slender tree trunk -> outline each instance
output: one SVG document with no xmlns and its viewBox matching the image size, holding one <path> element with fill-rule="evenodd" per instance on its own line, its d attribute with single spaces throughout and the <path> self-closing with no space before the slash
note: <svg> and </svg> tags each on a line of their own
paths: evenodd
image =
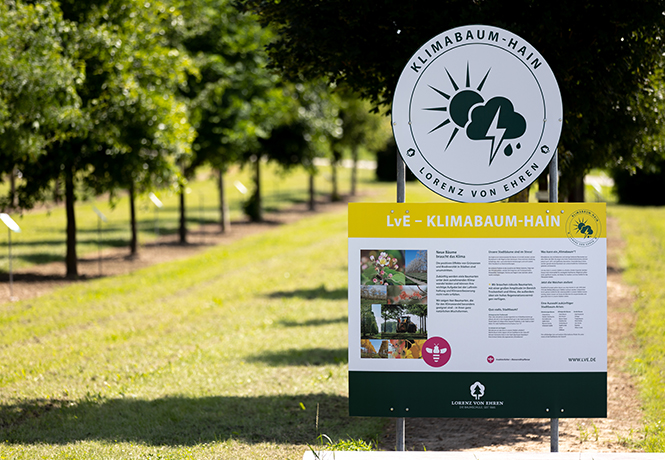
<svg viewBox="0 0 665 460">
<path fill-rule="evenodd" d="M 61 198 L 60 190 L 61 188 L 61 184 L 60 179 L 58 176 L 55 180 L 54 184 L 53 195 L 53 200 L 56 204 L 60 204 Z"/>
<path fill-rule="evenodd" d="M 357 180 L 358 158 L 358 152 L 355 146 L 352 150 L 352 158 L 353 162 L 351 174 L 351 186 L 350 195 L 355 197 L 357 189 Z"/>
<path fill-rule="evenodd" d="M 184 185 L 180 185 L 180 202 L 179 206 L 180 210 L 179 225 L 179 243 L 183 245 L 187 243 L 186 215 L 185 204 L 185 189 Z"/>
<path fill-rule="evenodd" d="M 507 200 L 510 202 L 528 202 L 529 200 L 529 196 L 530 186 L 527 186 L 525 189 L 512 196 Z"/>
<path fill-rule="evenodd" d="M 568 202 L 585 202 L 584 189 L 584 175 L 574 178 L 573 184 L 568 194 L 567 199 Z"/>
<path fill-rule="evenodd" d="M 254 220 L 258 222 L 263 221 L 262 209 L 261 178 L 260 157 L 257 157 L 255 164 L 255 200 L 254 207 L 255 205 L 254 216 Z"/>
<path fill-rule="evenodd" d="M 338 191 L 338 162 L 333 159 L 331 164 L 332 172 L 332 188 L 331 201 L 335 202 L 340 201 L 341 198 Z"/>
<path fill-rule="evenodd" d="M 18 205 L 18 201 L 16 193 L 16 183 L 17 169 L 15 166 L 10 173 L 10 191 L 11 195 L 10 204 L 10 208 L 13 210 L 17 209 Z"/>
<path fill-rule="evenodd" d="M 314 211 L 315 209 L 315 194 L 314 177 L 314 173 L 310 171 L 309 178 L 309 203 L 308 207 L 310 211 Z"/>
<path fill-rule="evenodd" d="M 135 205 L 135 188 L 133 180 L 130 185 L 129 192 L 130 216 L 131 239 L 130 240 L 130 256 L 136 257 L 138 253 L 138 248 L 137 227 Z"/>
<path fill-rule="evenodd" d="M 539 177 L 537 181 L 538 185 L 538 192 L 537 196 L 538 202 L 549 202 L 549 193 L 548 182 L 549 174 L 547 170 L 542 173 Z"/>
<path fill-rule="evenodd" d="M 66 276 L 69 278 L 75 278 L 78 276 L 77 265 L 76 240 L 75 202 L 74 179 L 74 172 L 72 166 L 65 168 L 65 202 L 67 222 L 66 235 L 67 239 L 66 246 Z"/>
<path fill-rule="evenodd" d="M 220 167 L 218 170 L 218 184 L 219 192 L 220 214 L 220 229 L 222 233 L 229 231 L 231 226 L 230 215 L 228 205 L 225 194 L 224 187 L 224 176 L 223 171 Z"/>
</svg>

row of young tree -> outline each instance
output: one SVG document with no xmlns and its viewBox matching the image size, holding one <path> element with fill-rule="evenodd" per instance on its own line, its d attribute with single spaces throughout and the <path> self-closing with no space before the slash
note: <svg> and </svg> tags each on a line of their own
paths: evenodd
<svg viewBox="0 0 665 460">
<path fill-rule="evenodd" d="M 228 0 L 97 0 L 86 2 L 74 0 L 14 0 L 0 3 L 0 173 L 11 182 L 10 192 L 0 203 L 3 209 L 29 209 L 42 200 L 64 198 L 67 218 L 67 276 L 77 276 L 75 200 L 77 189 L 96 194 L 108 193 L 112 199 L 125 192 L 130 196 L 131 254 L 137 253 L 135 200 L 138 194 L 165 187 L 181 194 L 180 241 L 186 242 L 184 186 L 200 165 L 215 168 L 219 178 L 221 231 L 228 229 L 229 219 L 224 196 L 224 174 L 232 164 L 254 164 L 256 189 L 246 209 L 255 220 L 261 220 L 260 159 L 266 157 L 286 168 L 303 164 L 314 178 L 314 157 L 327 156 L 336 164 L 346 150 L 357 156 L 357 146 L 376 139 L 377 124 L 363 104 L 347 94 L 331 91 L 331 85 L 322 79 L 282 78 L 268 68 L 265 48 L 275 36 L 269 28 L 262 28 L 251 14 L 239 12 Z"/>
</svg>

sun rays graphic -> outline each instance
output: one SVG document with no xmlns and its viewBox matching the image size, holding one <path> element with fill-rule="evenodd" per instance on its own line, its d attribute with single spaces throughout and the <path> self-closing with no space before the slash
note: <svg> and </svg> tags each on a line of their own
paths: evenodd
<svg viewBox="0 0 665 460">
<path fill-rule="evenodd" d="M 448 101 L 447 106 L 427 107 L 422 110 L 438 112 L 445 112 L 449 115 L 427 133 L 430 134 L 452 123 L 454 127 L 446 144 L 444 151 L 446 151 L 461 130 L 465 131 L 468 138 L 475 141 L 486 140 L 491 140 L 489 163 L 490 167 L 505 139 L 516 139 L 522 136 L 526 130 L 526 122 L 523 116 L 515 112 L 512 102 L 503 96 L 495 96 L 486 102 L 481 93 L 490 74 L 492 68 L 488 69 L 478 85 L 473 90 L 469 63 L 467 61 L 465 84 L 463 89 L 454 79 L 446 67 L 444 69 L 453 91 L 449 93 L 431 85 L 427 86 Z M 510 142 L 504 149 L 504 154 L 509 157 L 514 152 Z M 516 148 L 521 148 L 521 144 L 517 143 Z"/>
</svg>

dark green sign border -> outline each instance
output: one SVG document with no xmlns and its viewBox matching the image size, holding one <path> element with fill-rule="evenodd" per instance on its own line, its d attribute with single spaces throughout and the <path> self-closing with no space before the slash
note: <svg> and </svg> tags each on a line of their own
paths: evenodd
<svg viewBox="0 0 665 460">
<path fill-rule="evenodd" d="M 438 372 L 381 372 L 349 371 L 349 411 L 351 416 L 491 418 L 598 418 L 607 416 L 607 372 L 528 373 Z M 470 387 L 479 381 L 484 387 L 484 394 L 473 396 Z"/>
</svg>

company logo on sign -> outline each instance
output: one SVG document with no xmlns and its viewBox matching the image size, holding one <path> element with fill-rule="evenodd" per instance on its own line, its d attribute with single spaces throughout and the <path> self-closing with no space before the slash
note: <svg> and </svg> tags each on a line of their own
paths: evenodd
<svg viewBox="0 0 665 460">
<path fill-rule="evenodd" d="M 541 55 L 525 40 L 503 29 L 480 25 L 462 27 L 445 32 L 427 42 L 412 58 L 400 77 L 393 102 L 393 130 L 398 147 L 406 163 L 423 184 L 444 197 L 463 202 L 486 202 L 497 201 L 513 195 L 528 186 L 545 170 L 558 144 L 562 123 L 562 108 L 559 90 L 551 70 Z"/>
<path fill-rule="evenodd" d="M 580 209 L 572 213 L 569 217 L 566 224 L 566 230 L 569 240 L 574 244 L 581 247 L 586 247 L 590 246 L 596 242 L 602 230 L 600 218 L 592 211 L 584 209 Z"/>
<path fill-rule="evenodd" d="M 502 400 L 495 400 L 487 401 L 481 400 L 485 395 L 485 391 L 486 387 L 479 381 L 475 381 L 469 388 L 470 394 L 473 398 L 473 400 L 451 400 L 451 406 L 457 406 L 461 409 L 470 409 L 474 410 L 481 409 L 495 409 L 504 405 L 506 403 Z"/>
<path fill-rule="evenodd" d="M 476 381 L 470 388 L 471 395 L 476 399 L 474 400 L 478 400 L 484 396 L 485 392 L 485 386 L 480 383 L 480 382 Z"/>
</svg>

